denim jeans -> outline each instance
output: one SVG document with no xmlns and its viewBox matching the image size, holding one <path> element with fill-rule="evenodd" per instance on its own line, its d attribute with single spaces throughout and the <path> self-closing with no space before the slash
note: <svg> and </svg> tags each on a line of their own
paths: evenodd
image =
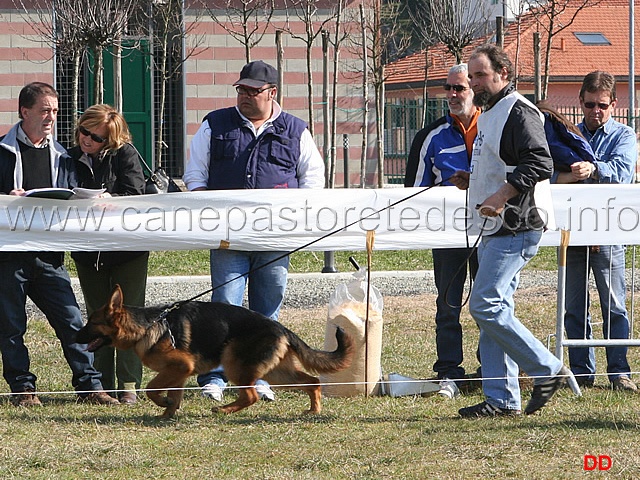
<svg viewBox="0 0 640 480">
<path fill-rule="evenodd" d="M 567 339 L 592 339 L 591 317 L 589 313 L 590 301 L 587 285 L 589 270 L 593 273 L 600 300 L 603 323 L 603 338 L 624 339 L 629 337 L 629 322 L 625 305 L 626 288 L 625 277 L 625 250 L 623 246 L 616 245 L 612 246 L 600 246 L 598 251 L 591 251 L 591 247 L 569 247 L 567 253 L 565 318 L 564 319 Z M 573 373 L 587 379 L 593 380 L 596 372 L 594 347 L 572 347 L 568 349 L 570 366 Z M 623 346 L 606 347 L 607 370 L 610 382 L 622 374 L 629 375 L 630 367 L 627 361 L 627 347 Z"/>
<path fill-rule="evenodd" d="M 467 258 L 472 279 L 477 271 L 477 257 L 475 253 L 469 257 L 472 249 L 462 248 L 440 248 L 432 250 L 434 269 L 434 278 L 438 294 L 436 302 L 437 308 L 435 319 L 436 325 L 436 339 L 437 359 L 433 367 L 439 379 L 446 377 L 452 379 L 462 379 L 465 375 L 465 369 L 461 366 L 463 359 L 462 328 L 460 324 L 460 313 L 463 300 L 464 287 L 467 279 Z"/>
<path fill-rule="evenodd" d="M 3 284 L 0 290 L 0 349 L 2 354 L 3 374 L 12 392 L 19 392 L 29 388 L 36 388 L 36 375 L 31 372 L 28 350 L 24 343 L 24 336 L 27 326 L 26 304 L 27 295 L 44 314 L 54 330 L 61 344 L 64 356 L 72 371 L 72 384 L 75 389 L 81 391 L 102 390 L 100 373 L 93 367 L 93 354 L 86 350 L 86 345 L 75 343 L 75 336 L 83 325 L 81 313 L 71 286 L 70 278 L 62 262 L 63 255 L 44 252 L 42 254 L 28 253 L 16 253 L 11 260 L 0 261 L 0 278 Z"/>
<path fill-rule="evenodd" d="M 244 293 L 248 282 L 248 307 L 276 321 L 284 298 L 287 281 L 289 262 L 289 257 L 285 256 L 277 261 L 273 261 L 282 256 L 284 252 L 254 252 L 227 250 L 210 250 L 211 279 L 213 290 L 212 301 L 238 305 L 243 305 Z M 224 387 L 227 380 L 223 373 L 222 367 L 218 367 L 205 374 L 198 375 L 197 381 L 200 386 L 211 383 Z M 257 268 L 271 261 L 274 262 L 265 267 Z M 244 275 L 253 269 L 258 269 L 248 275 Z"/>
<path fill-rule="evenodd" d="M 561 362 L 515 317 L 513 296 L 518 286 L 520 271 L 537 252 L 542 233 L 538 231 L 525 231 L 514 235 L 496 236 L 484 236 L 479 244 L 478 255 L 479 265 L 470 299 L 470 312 L 480 328 L 480 352 L 484 394 L 488 403 L 496 407 L 512 409 L 521 409 L 521 402 L 518 378 L 520 369 L 535 379 L 535 383 L 539 383 L 558 373 L 562 366 Z"/>
</svg>

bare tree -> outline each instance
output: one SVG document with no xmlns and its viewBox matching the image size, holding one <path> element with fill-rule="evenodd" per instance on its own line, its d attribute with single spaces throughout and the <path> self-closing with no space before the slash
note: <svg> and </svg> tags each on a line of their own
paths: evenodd
<svg viewBox="0 0 640 480">
<path fill-rule="evenodd" d="M 156 166 L 161 167 L 163 163 L 164 153 L 167 145 L 164 140 L 165 132 L 167 93 L 168 84 L 181 75 L 183 64 L 196 52 L 203 41 L 202 36 L 192 32 L 197 26 L 200 17 L 198 12 L 188 28 L 184 23 L 183 12 L 184 0 L 157 0 L 150 3 L 148 14 L 152 33 L 151 37 L 155 46 L 154 53 L 151 57 L 154 64 L 154 73 L 158 83 L 157 94 L 157 122 L 155 153 Z M 183 45 L 188 37 L 189 44 L 183 51 Z"/>
<path fill-rule="evenodd" d="M 410 32 L 403 28 L 403 24 L 400 20 L 403 10 L 407 3 L 399 0 L 363 0 L 362 19 L 363 38 L 352 37 L 354 53 L 362 59 L 369 76 L 369 80 L 373 86 L 374 92 L 376 120 L 376 144 L 378 180 L 377 185 L 381 189 L 384 185 L 384 107 L 385 83 L 387 76 L 385 65 L 403 56 L 409 48 L 410 42 Z M 365 104 L 368 102 L 368 98 L 364 98 Z M 361 171 L 361 176 L 367 173 Z"/>
<path fill-rule="evenodd" d="M 363 105 L 362 140 L 360 170 L 360 188 L 364 188 L 366 184 L 366 168 L 369 139 L 369 130 L 368 126 L 369 116 L 369 57 L 368 52 L 369 48 L 368 41 L 368 36 L 366 26 L 365 6 L 361 2 L 359 9 L 362 31 L 362 47 L 363 73 L 362 77 Z"/>
<path fill-rule="evenodd" d="M 297 17 L 304 25 L 304 33 L 300 34 L 296 29 L 291 27 L 289 18 L 284 29 L 291 37 L 303 41 L 306 48 L 307 85 L 309 106 L 308 113 L 308 127 L 312 135 L 314 134 L 314 112 L 313 75 L 312 54 L 314 43 L 321 34 L 327 24 L 333 23 L 336 13 L 336 9 L 332 10 L 329 14 L 321 18 L 318 13 L 318 6 L 319 0 L 289 0 L 289 4 L 286 8 L 288 19 L 290 16 L 289 12 L 293 12 L 293 16 Z"/>
<path fill-rule="evenodd" d="M 129 21 L 140 6 L 140 2 L 136 0 L 104 0 L 97 2 L 90 0 L 70 0 L 67 2 L 74 5 L 74 9 L 57 10 L 56 21 L 68 25 L 70 30 L 75 30 L 78 36 L 84 39 L 86 47 L 90 50 L 94 59 L 94 79 L 93 90 L 95 103 L 104 103 L 104 75 L 103 52 L 112 46 L 121 46 L 121 42 L 128 29 Z M 52 0 L 56 4 L 63 4 L 67 0 Z"/>
<path fill-rule="evenodd" d="M 545 44 L 543 73 L 541 99 L 546 99 L 548 90 L 549 78 L 551 74 L 551 58 L 553 38 L 561 32 L 573 24 L 578 14 L 584 9 L 599 4 L 603 0 L 547 0 L 531 2 L 537 6 L 531 9 L 531 13 L 538 19 L 539 25 L 543 32 Z"/>
<path fill-rule="evenodd" d="M 422 90 L 423 112 L 421 123 L 421 127 L 425 127 L 427 123 L 428 113 L 427 107 L 428 103 L 428 73 L 430 65 L 430 60 L 429 51 L 431 47 L 437 43 L 437 41 L 430 27 L 431 25 L 430 11 L 425 8 L 425 0 L 416 0 L 408 9 L 408 13 L 413 23 L 412 32 L 413 36 L 419 38 L 419 46 L 423 49 L 424 59 L 424 72 Z"/>
<path fill-rule="evenodd" d="M 201 0 L 204 9 L 216 24 L 220 26 L 244 47 L 246 63 L 251 62 L 251 49 L 260 43 L 271 24 L 271 19 L 274 13 L 274 0 L 217 0 L 213 2 Z"/>
<path fill-rule="evenodd" d="M 330 109 L 331 113 L 331 124 L 330 145 L 327 146 L 329 153 L 329 160 L 327 186 L 332 189 L 335 185 L 335 172 L 337 157 L 336 149 L 337 135 L 337 112 L 339 61 L 339 55 L 342 44 L 348 36 L 348 32 L 343 27 L 342 19 L 344 9 L 348 0 L 337 0 L 335 22 L 333 25 L 328 25 L 329 28 L 334 27 L 333 38 L 330 42 L 333 47 L 333 56 L 332 61 L 333 71 L 331 101 Z M 347 175 L 348 171 L 343 173 Z"/>
<path fill-rule="evenodd" d="M 64 10 L 70 10 L 74 8 L 73 2 L 37 1 L 28 3 L 29 9 L 22 0 L 15 0 L 14 4 L 21 14 L 26 23 L 30 25 L 43 41 L 52 47 L 58 55 L 70 60 L 73 66 L 72 91 L 72 110 L 75 116 L 78 110 L 78 96 L 79 86 L 78 82 L 81 60 L 86 47 L 85 42 L 78 32 L 69 25 L 61 21 L 56 21 L 56 13 L 60 12 L 65 17 Z"/>
<path fill-rule="evenodd" d="M 81 57 L 88 49 L 94 57 L 94 98 L 97 103 L 102 103 L 104 82 L 102 53 L 108 47 L 120 44 L 122 38 L 127 30 L 129 20 L 140 6 L 139 0 L 104 0 L 97 2 L 90 0 L 37 0 L 30 2 L 28 10 L 23 0 L 15 0 L 18 7 L 23 11 L 28 23 L 49 43 L 73 62 L 76 75 L 73 82 L 77 81 Z M 31 20 L 30 11 L 36 11 L 37 22 Z M 74 102 L 77 108 L 77 83 L 74 94 Z"/>
<path fill-rule="evenodd" d="M 471 44 L 473 40 L 483 34 L 490 15 L 484 3 L 476 0 L 416 0 L 414 9 L 410 13 L 412 19 L 418 27 L 415 31 L 422 32 L 425 45 L 430 45 L 436 43 L 442 43 L 455 58 L 457 63 L 462 63 L 463 49 Z"/>
</svg>

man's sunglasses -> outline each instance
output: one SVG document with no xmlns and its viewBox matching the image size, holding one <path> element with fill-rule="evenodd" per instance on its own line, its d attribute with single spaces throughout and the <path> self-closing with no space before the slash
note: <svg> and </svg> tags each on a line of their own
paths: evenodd
<svg viewBox="0 0 640 480">
<path fill-rule="evenodd" d="M 100 143 L 104 143 L 108 140 L 96 134 L 91 132 L 84 127 L 79 125 L 78 130 L 81 134 L 85 136 L 89 136 L 94 142 Z"/>
<path fill-rule="evenodd" d="M 236 86 L 236 90 L 239 95 L 243 95 L 251 97 L 254 97 L 265 91 L 270 89 L 274 87 L 272 86 L 268 86 L 261 89 L 257 89 L 249 88 L 241 86 Z"/>
<path fill-rule="evenodd" d="M 611 104 L 591 102 L 585 102 L 583 103 L 586 108 L 591 109 L 596 108 L 596 104 L 600 110 L 607 110 L 611 105 Z"/>
<path fill-rule="evenodd" d="M 455 92 L 459 93 L 464 91 L 468 89 L 469 87 L 457 84 L 452 85 L 450 84 L 445 84 L 444 86 L 444 90 L 449 92 L 452 88 Z"/>
</svg>

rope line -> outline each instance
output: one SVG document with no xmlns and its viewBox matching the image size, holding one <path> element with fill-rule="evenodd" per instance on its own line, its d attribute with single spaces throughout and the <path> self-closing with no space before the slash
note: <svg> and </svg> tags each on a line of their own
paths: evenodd
<svg viewBox="0 0 640 480">
<path fill-rule="evenodd" d="M 359 382 L 326 382 L 307 384 L 270 384 L 270 388 L 279 388 L 298 389 L 303 387 L 312 386 L 365 385 L 386 384 L 390 385 L 395 384 L 409 384 L 429 382 L 438 383 L 437 379 L 407 379 L 398 380 L 387 380 L 381 379 L 374 381 L 367 382 L 363 381 Z M 34 392 L 4 392 L 0 393 L 0 398 L 15 395 L 29 395 L 33 394 L 40 395 L 81 395 L 95 393 L 96 390 L 58 390 L 42 391 L 38 390 Z M 200 391 L 202 387 L 196 386 L 188 387 L 187 386 L 180 388 L 176 387 L 172 388 L 159 388 L 155 389 L 141 388 L 136 390 L 137 393 L 141 393 L 155 391 Z M 503 377 L 478 377 L 459 379 L 448 379 L 456 383 L 462 383 L 471 381 L 478 382 L 485 380 L 505 380 L 512 377 L 501 376 Z M 538 378 L 549 378 L 549 376 L 530 376 L 524 375 L 516 377 L 519 380 L 534 380 Z M 240 390 L 254 387 L 250 386 L 246 386 L 227 385 L 224 390 Z M 576 379 L 589 376 L 604 377 L 610 375 L 606 373 L 592 375 L 588 374 L 573 374 Z M 102 391 L 108 393 L 118 393 L 132 390 L 109 390 L 103 389 Z M 629 374 L 640 374 L 640 371 L 634 371 Z M 555 375 L 568 378 L 568 375 Z"/>
</svg>

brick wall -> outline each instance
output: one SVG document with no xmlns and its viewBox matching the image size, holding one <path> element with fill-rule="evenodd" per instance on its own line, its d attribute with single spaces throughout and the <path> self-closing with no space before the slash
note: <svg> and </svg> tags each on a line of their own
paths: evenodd
<svg viewBox="0 0 640 480">
<path fill-rule="evenodd" d="M 195 52 L 186 62 L 186 90 L 185 95 L 187 146 L 204 116 L 211 110 L 234 105 L 237 96 L 232 86 L 245 62 L 243 46 L 205 14 L 198 17 L 198 24 L 190 32 L 193 36 L 186 41 L 189 46 L 198 41 Z M 18 119 L 17 102 L 19 91 L 26 84 L 32 81 L 54 82 L 54 70 L 53 51 L 14 8 L 9 0 L 0 0 L 0 135 L 5 134 Z M 314 110 L 316 143 L 323 154 L 322 85 L 322 48 L 320 37 L 316 40 L 312 54 L 314 93 L 313 106 L 309 106 L 307 94 L 306 49 L 303 41 L 283 32 L 284 68 L 283 107 L 289 112 L 307 121 L 309 108 Z M 336 185 L 341 186 L 343 182 L 343 134 L 349 134 L 351 184 L 358 184 L 361 149 L 362 102 L 360 73 L 353 73 L 361 70 L 360 63 L 345 47 L 340 52 L 340 70 L 338 91 Z M 261 59 L 276 66 L 275 27 L 271 27 L 262 42 L 251 50 L 252 60 Z M 373 98 L 371 99 L 369 121 L 370 143 L 367 156 L 367 184 L 375 184 L 375 151 Z M 284 25 L 287 17 L 281 15 L 272 17 L 273 25 Z M 290 25 L 298 31 L 303 31 L 301 22 L 291 18 Z M 191 24 L 195 17 L 187 12 L 186 23 Z"/>
</svg>

